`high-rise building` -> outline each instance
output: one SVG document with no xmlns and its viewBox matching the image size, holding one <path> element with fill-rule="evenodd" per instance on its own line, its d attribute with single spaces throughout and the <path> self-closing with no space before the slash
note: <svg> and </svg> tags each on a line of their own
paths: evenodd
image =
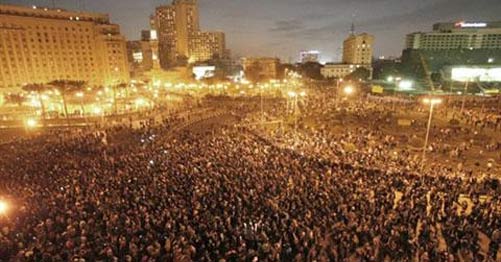
<svg viewBox="0 0 501 262">
<path fill-rule="evenodd" d="M 190 53 L 189 62 L 196 62 L 209 60 L 214 59 L 222 59 L 225 53 L 226 48 L 225 43 L 225 34 L 222 32 L 196 32 L 190 39 Z"/>
<path fill-rule="evenodd" d="M 320 52 L 315 50 L 311 50 L 307 51 L 301 51 L 300 54 L 300 61 L 301 63 L 316 62 L 316 63 L 319 62 Z"/>
<path fill-rule="evenodd" d="M 136 77 L 141 75 L 153 68 L 153 55 L 151 46 L 149 41 L 143 40 L 138 41 L 127 41 L 127 51 L 128 55 L 129 67 L 131 71 L 131 76 Z"/>
<path fill-rule="evenodd" d="M 433 24 L 433 32 L 418 32 L 407 35 L 406 42 L 406 49 L 433 50 L 462 49 L 468 49 L 472 50 L 477 49 L 501 49 L 501 21 L 499 22 L 467 22 L 441 23 Z"/>
<path fill-rule="evenodd" d="M 171 5 L 165 5 L 157 7 L 154 17 L 154 23 L 158 32 L 159 44 L 160 61 L 163 68 L 168 68 L 180 64 L 184 64 L 188 62 L 196 62 L 210 59 L 213 57 L 220 57 L 224 56 L 225 44 L 224 32 L 201 32 L 199 24 L 199 13 L 197 0 L 174 0 Z"/>
<path fill-rule="evenodd" d="M 352 64 L 367 65 L 371 64 L 372 60 L 373 52 L 374 36 L 370 35 L 366 33 L 363 33 L 358 35 L 352 34 L 344 41 L 343 48 L 343 63 L 348 64 Z"/>
<path fill-rule="evenodd" d="M 44 83 L 59 79 L 72 80 L 82 80 L 91 85 L 110 85 L 120 82 L 127 82 L 129 78 L 125 38 L 120 34 L 119 26 L 111 23 L 108 15 L 95 13 L 68 11 L 60 9 L 54 9 L 35 7 L 26 7 L 10 5 L 0 5 L 0 88 L 18 88 L 28 83 Z"/>
</svg>

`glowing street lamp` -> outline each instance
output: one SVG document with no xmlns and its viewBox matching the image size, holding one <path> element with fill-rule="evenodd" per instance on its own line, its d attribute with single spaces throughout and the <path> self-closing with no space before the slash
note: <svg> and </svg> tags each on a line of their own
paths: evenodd
<svg viewBox="0 0 501 262">
<path fill-rule="evenodd" d="M 38 123 L 38 121 L 37 120 L 33 118 L 30 118 L 26 120 L 25 123 L 26 127 L 30 129 L 37 127 Z"/>
<path fill-rule="evenodd" d="M 349 96 L 352 95 L 355 91 L 355 89 L 351 86 L 347 86 L 345 87 L 344 87 L 343 91 L 345 95 Z"/>
<path fill-rule="evenodd" d="M 428 121 L 426 134 L 425 139 L 424 148 L 423 146 L 422 160 L 424 161 L 425 159 L 427 147 L 428 146 L 429 136 L 431 125 L 432 118 L 435 105 L 438 105 L 442 103 L 442 99 L 438 98 L 425 98 L 424 100 L 423 98 L 423 103 L 427 105 L 430 105 L 429 119 Z"/>
<path fill-rule="evenodd" d="M 9 205 L 4 201 L 0 200 L 0 215 L 5 215 L 7 212 L 9 208 Z"/>
</svg>

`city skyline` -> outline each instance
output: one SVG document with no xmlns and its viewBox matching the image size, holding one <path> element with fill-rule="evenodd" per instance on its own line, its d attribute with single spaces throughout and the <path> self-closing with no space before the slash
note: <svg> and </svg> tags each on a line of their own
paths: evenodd
<svg viewBox="0 0 501 262">
<path fill-rule="evenodd" d="M 225 32 L 227 36 L 227 45 L 235 56 L 257 55 L 278 57 L 286 61 L 297 61 L 300 50 L 313 49 L 321 51 L 321 62 L 341 61 L 342 41 L 349 35 L 351 23 L 355 22 L 357 33 L 367 32 L 376 36 L 374 56 L 399 56 L 405 44 L 405 35 L 412 32 L 429 30 L 432 23 L 439 22 L 464 20 L 473 21 L 483 21 L 496 20 L 498 14 L 501 10 L 501 5 L 497 4 L 497 0 L 468 1 L 464 0 L 425 0 L 418 3 L 411 1 L 384 0 L 374 1 L 365 0 L 355 3 L 345 0 L 323 0 L 307 1 L 303 0 L 245 1 L 215 0 L 199 0 L 202 30 L 211 29 Z M 115 1 L 99 1 L 93 0 L 64 2 L 55 0 L 55 5 L 62 8 L 94 12 L 109 13 L 111 20 L 121 26 L 121 30 L 128 40 L 140 39 L 140 30 L 148 28 L 149 16 L 154 13 L 155 7 L 164 4 L 170 4 L 170 0 L 132 1 L 126 0 L 117 5 Z M 43 0 L 36 1 L 18 0 L 10 0 L 1 2 L 7 4 L 51 6 L 53 1 Z"/>
</svg>

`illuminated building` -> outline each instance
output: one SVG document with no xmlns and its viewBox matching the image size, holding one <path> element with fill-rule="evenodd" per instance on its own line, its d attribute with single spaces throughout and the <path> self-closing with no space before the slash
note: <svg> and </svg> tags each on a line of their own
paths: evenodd
<svg viewBox="0 0 501 262">
<path fill-rule="evenodd" d="M 242 60 L 242 63 L 245 75 L 248 78 L 255 78 L 251 80 L 260 80 L 277 79 L 278 77 L 280 61 L 278 58 L 262 57 L 247 57 Z"/>
<path fill-rule="evenodd" d="M 444 80 L 458 79 L 458 73 L 467 75 L 473 74 L 481 68 L 490 68 L 501 65 L 501 22 L 455 22 L 453 23 L 440 23 L 434 24 L 432 32 L 418 32 L 407 35 L 406 40 L 406 48 L 403 52 L 402 57 L 402 71 L 407 74 L 419 79 L 426 79 L 428 74 L 442 75 Z M 497 78 L 492 76 L 494 70 L 484 70 L 484 72 L 490 76 L 475 77 L 475 81 L 482 81 L 487 82 L 490 80 L 494 82 Z M 429 84 L 424 84 L 423 88 L 432 88 Z M 427 83 L 430 81 L 422 81 L 421 82 Z M 454 72 L 450 70 L 457 68 Z"/>
<path fill-rule="evenodd" d="M 468 49 L 472 50 L 477 49 L 501 49 L 501 22 L 491 22 L 487 23 L 481 22 L 458 22 L 454 23 L 438 23 L 433 26 L 433 32 L 418 32 L 407 35 L 406 40 L 406 49 L 434 50 L 455 49 Z"/>
<path fill-rule="evenodd" d="M 87 81 L 90 85 L 109 85 L 119 82 L 125 82 L 129 80 L 129 73 L 127 59 L 125 38 L 120 34 L 119 26 L 111 23 L 108 15 L 104 14 L 81 12 L 35 7 L 27 7 L 8 5 L 0 5 L 0 88 L 19 88 L 27 83 L 46 83 L 58 79 Z"/>
<path fill-rule="evenodd" d="M 225 51 L 225 37 L 224 33 L 220 32 L 198 32 L 194 34 L 190 40 L 190 57 L 189 61 L 192 63 L 197 62 L 204 61 L 212 59 L 218 59 L 223 58 Z"/>
<path fill-rule="evenodd" d="M 320 52 L 315 50 L 311 50 L 307 51 L 301 51 L 300 54 L 300 62 L 302 63 L 315 62 L 315 63 L 319 62 Z"/>
<path fill-rule="evenodd" d="M 344 41 L 343 46 L 343 64 L 352 64 L 356 65 L 358 64 L 363 65 L 367 65 L 371 64 L 372 60 L 373 52 L 374 36 L 370 35 L 366 33 L 363 33 L 358 35 L 352 34 Z"/>
<path fill-rule="evenodd" d="M 127 41 L 127 51 L 128 55 L 129 67 L 131 71 L 131 76 L 135 77 L 142 74 L 147 71 L 151 70 L 153 67 L 153 55 L 151 46 L 149 41 L 145 41 L 141 40 L 142 41 Z"/>
<path fill-rule="evenodd" d="M 160 62 L 163 68 L 169 68 L 178 65 L 182 65 L 188 62 L 196 62 L 206 60 L 215 57 L 223 57 L 225 48 L 225 40 L 224 33 L 220 32 L 200 32 L 198 4 L 196 0 L 174 0 L 172 4 L 157 7 L 154 17 L 156 28 L 158 32 L 159 44 Z"/>
<path fill-rule="evenodd" d="M 372 76 L 372 67 L 369 65 L 365 65 L 357 64 L 359 65 L 351 64 L 344 64 L 328 63 L 321 69 L 321 73 L 323 77 L 328 78 L 343 78 L 349 75 L 359 68 L 364 68 L 370 71 L 370 72 Z"/>
</svg>

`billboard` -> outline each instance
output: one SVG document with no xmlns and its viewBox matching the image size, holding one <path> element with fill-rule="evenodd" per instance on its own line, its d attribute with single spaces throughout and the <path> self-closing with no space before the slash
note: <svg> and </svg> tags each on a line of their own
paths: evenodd
<svg viewBox="0 0 501 262">
<path fill-rule="evenodd" d="M 216 68 L 215 66 L 194 66 L 192 71 L 195 76 L 196 80 L 199 80 L 207 78 L 211 78 L 215 76 L 215 72 Z"/>
<path fill-rule="evenodd" d="M 451 70 L 451 79 L 454 81 L 465 82 L 469 81 L 482 82 L 501 82 L 501 67 L 453 67 Z"/>
</svg>

